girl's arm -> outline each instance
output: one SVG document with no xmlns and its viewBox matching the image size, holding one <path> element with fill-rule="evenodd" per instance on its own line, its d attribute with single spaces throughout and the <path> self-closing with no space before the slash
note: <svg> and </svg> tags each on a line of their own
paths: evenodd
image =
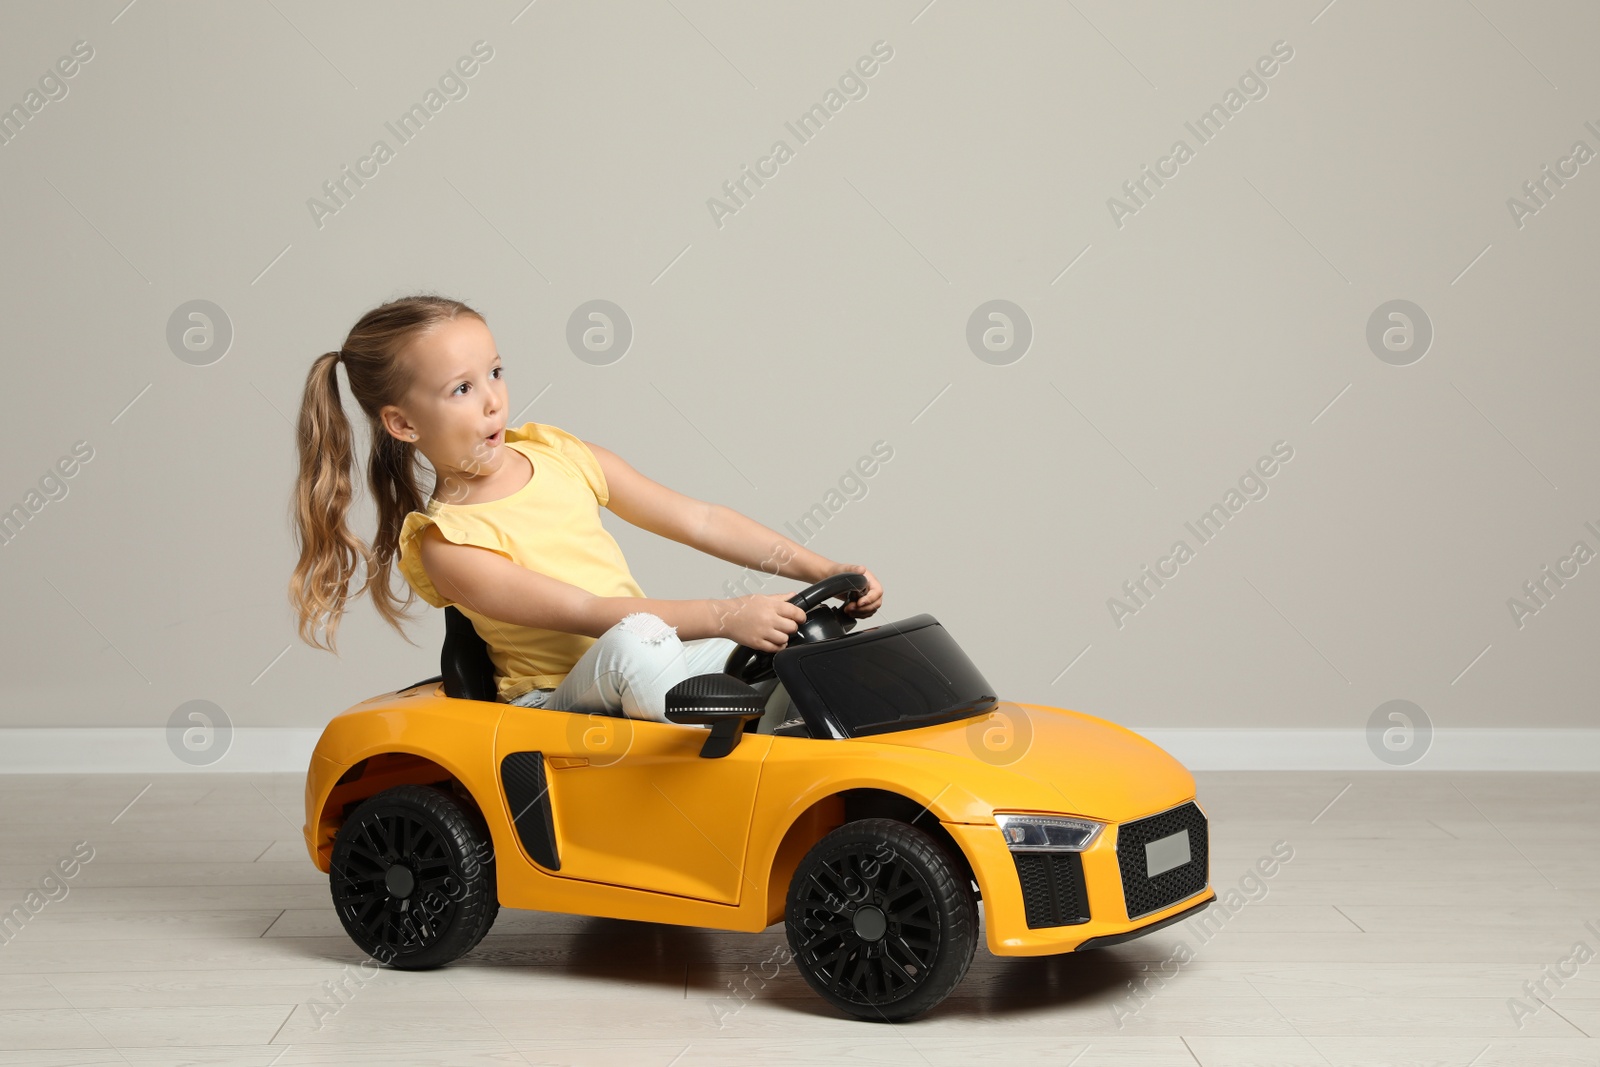
<svg viewBox="0 0 1600 1067">
<path fill-rule="evenodd" d="M 799 580 L 811 584 L 838 572 L 835 563 L 727 506 L 713 503 L 703 503 L 707 510 L 705 518 L 699 528 L 693 547 L 724 560 L 766 573 Z"/>
<path fill-rule="evenodd" d="M 727 635 L 724 601 L 705 599 L 676 600 L 596 596 L 586 590 L 522 566 L 493 551 L 473 545 L 456 544 L 444 538 L 436 526 L 426 527 L 419 539 L 418 548 L 421 565 L 440 595 L 491 620 L 501 620 L 518 625 L 599 637 L 630 612 L 652 612 L 676 629 L 681 640 Z"/>
<path fill-rule="evenodd" d="M 862 573 L 868 580 L 868 589 L 844 607 L 847 613 L 858 617 L 870 615 L 877 610 L 882 596 L 881 584 L 863 565 L 836 563 L 724 505 L 706 502 L 681 494 L 643 475 L 611 451 L 586 440 L 601 467 L 609 488 L 608 508 L 631 524 L 752 570 L 813 583 L 839 572 Z"/>
<path fill-rule="evenodd" d="M 868 588 L 855 599 L 844 603 L 844 612 L 855 617 L 871 616 L 878 608 L 882 597 L 881 585 L 873 574 L 862 565 L 838 563 L 821 556 L 731 508 L 711 503 L 709 515 L 703 526 L 696 547 L 719 558 L 759 570 L 812 583 L 841 572 L 860 573 L 868 579 Z"/>
</svg>

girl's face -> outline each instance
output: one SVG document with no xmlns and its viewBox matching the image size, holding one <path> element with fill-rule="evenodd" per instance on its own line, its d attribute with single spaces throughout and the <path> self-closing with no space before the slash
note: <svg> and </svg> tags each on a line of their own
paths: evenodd
<svg viewBox="0 0 1600 1067">
<path fill-rule="evenodd" d="M 407 346 L 400 356 L 412 363 L 415 378 L 402 406 L 390 405 L 380 413 L 386 429 L 402 441 L 415 445 L 428 459 L 441 479 L 452 473 L 468 481 L 497 472 L 505 462 L 504 431 L 508 408 L 508 394 L 502 365 L 492 335 L 482 320 L 463 314 L 436 327 Z"/>
</svg>

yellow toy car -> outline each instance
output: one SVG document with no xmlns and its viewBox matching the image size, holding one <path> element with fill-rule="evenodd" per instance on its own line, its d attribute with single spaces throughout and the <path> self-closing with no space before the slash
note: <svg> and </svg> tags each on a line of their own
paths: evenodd
<svg viewBox="0 0 1600 1067">
<path fill-rule="evenodd" d="M 668 692 L 666 723 L 497 703 L 487 650 L 464 615 L 449 607 L 441 675 L 357 704 L 327 724 L 306 776 L 304 837 L 314 864 L 329 875 L 334 907 L 356 945 L 384 964 L 409 970 L 440 966 L 468 952 L 486 934 L 500 906 L 752 932 L 783 920 L 792 957 L 813 989 L 842 1011 L 866 1020 L 906 1020 L 938 1004 L 962 980 L 976 949 L 981 899 L 987 948 L 1002 957 L 1062 953 L 1119 943 L 1189 917 L 1209 904 L 1208 827 L 1190 772 L 1153 743 L 1114 723 L 1064 709 L 1003 701 L 937 620 L 927 613 L 849 633 L 856 621 L 824 601 L 864 590 L 864 576 L 843 572 L 795 594 L 808 619 L 776 654 L 738 646 L 722 672 L 689 678 Z M 780 683 L 767 701 L 749 684 L 775 675 Z"/>
</svg>

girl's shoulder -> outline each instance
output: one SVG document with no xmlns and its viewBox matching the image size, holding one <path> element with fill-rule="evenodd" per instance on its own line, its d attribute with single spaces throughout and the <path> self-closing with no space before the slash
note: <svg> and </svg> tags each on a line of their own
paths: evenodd
<svg viewBox="0 0 1600 1067">
<path fill-rule="evenodd" d="M 446 539 L 456 543 L 470 543 L 481 538 L 487 526 L 472 514 L 459 512 L 446 505 L 440 505 L 431 501 L 422 510 L 409 512 L 403 520 L 398 542 L 401 554 L 415 551 L 415 543 L 429 527 L 437 528 Z"/>
<path fill-rule="evenodd" d="M 471 545 L 489 550 L 512 560 L 517 559 L 511 535 L 489 515 L 429 503 L 423 511 L 410 511 L 403 521 L 395 561 L 401 574 L 426 602 L 435 607 L 443 607 L 450 603 L 434 586 L 422 563 L 421 540 L 428 529 L 436 529 L 444 539 L 458 545 Z"/>
<path fill-rule="evenodd" d="M 580 439 L 566 430 L 551 424 L 543 424 L 529 421 L 517 427 L 507 425 L 505 432 L 505 441 L 522 441 L 534 444 L 543 445 L 564 453 L 571 451 L 574 446 L 584 448 Z"/>
<path fill-rule="evenodd" d="M 562 428 L 549 424 L 528 422 L 519 427 L 506 426 L 505 442 L 520 442 L 548 450 L 566 460 L 589 485 L 600 505 L 604 506 L 609 500 L 609 489 L 598 459 L 583 440 Z"/>
</svg>

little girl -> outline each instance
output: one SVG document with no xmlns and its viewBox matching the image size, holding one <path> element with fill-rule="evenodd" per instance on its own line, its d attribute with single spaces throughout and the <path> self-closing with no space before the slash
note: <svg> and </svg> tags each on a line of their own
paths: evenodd
<svg viewBox="0 0 1600 1067">
<path fill-rule="evenodd" d="M 380 615 L 401 633 L 414 593 L 436 608 L 453 604 L 469 618 L 489 649 L 500 701 L 665 721 L 664 693 L 688 676 L 719 671 L 736 644 L 771 653 L 781 649 L 806 616 L 782 592 L 703 601 L 647 599 L 597 512 L 604 505 L 630 523 L 730 561 L 810 583 L 842 571 L 861 573 L 870 584 L 843 609 L 854 617 L 872 616 L 881 603 L 882 587 L 865 566 L 832 562 L 727 507 L 695 500 L 652 481 L 611 452 L 549 424 L 507 425 L 509 405 L 502 363 L 483 315 L 455 299 L 418 294 L 383 304 L 362 316 L 339 350 L 320 355 L 309 372 L 298 421 L 299 472 L 294 504 L 299 559 L 289 587 L 302 641 L 331 650 L 346 603 L 370 589 Z M 341 402 L 336 371 L 341 362 L 371 430 L 368 476 L 379 525 L 370 548 L 346 526 L 353 488 L 354 436 Z M 418 454 L 426 459 L 435 479 L 429 500 L 418 489 Z M 389 568 L 395 559 L 411 590 L 403 602 L 391 589 Z M 358 566 L 365 580 L 351 594 Z"/>
</svg>

